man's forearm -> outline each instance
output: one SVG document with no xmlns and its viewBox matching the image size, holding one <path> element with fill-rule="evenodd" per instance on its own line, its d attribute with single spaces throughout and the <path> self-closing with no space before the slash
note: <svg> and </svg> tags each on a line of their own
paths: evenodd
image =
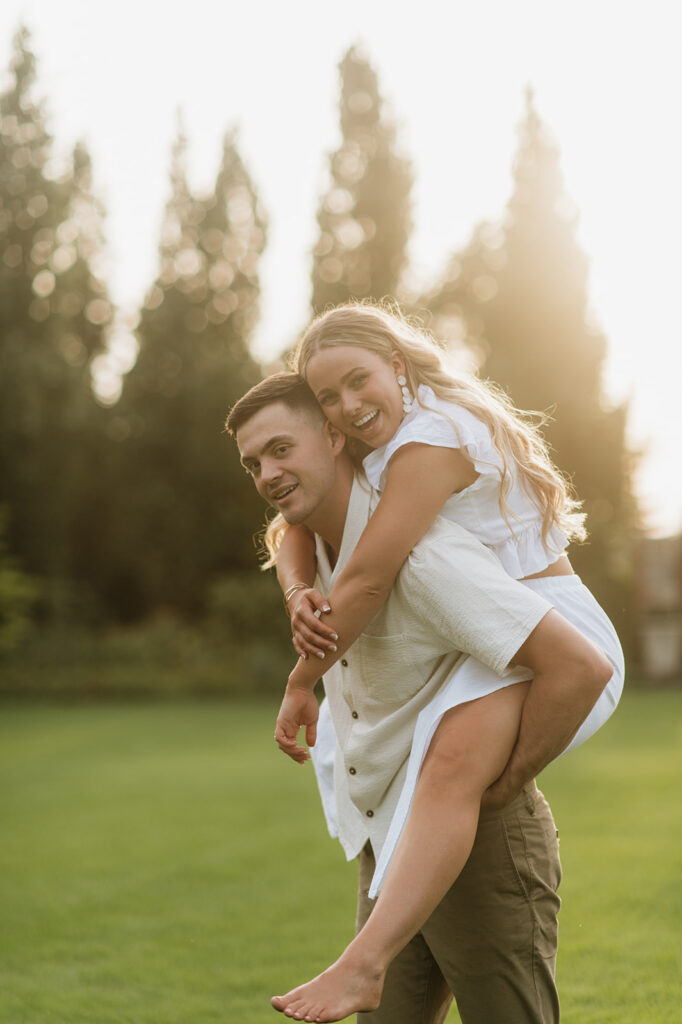
<svg viewBox="0 0 682 1024">
<path fill-rule="evenodd" d="M 517 741 L 505 769 L 504 775 L 518 784 L 519 789 L 538 774 L 566 748 L 594 705 L 601 691 L 588 688 L 577 693 L 572 685 L 562 686 L 561 681 L 542 677 L 533 680 L 523 707 Z"/>
<path fill-rule="evenodd" d="M 502 776 L 489 791 L 495 803 L 501 806 L 513 799 L 525 784 L 534 778 L 567 747 L 596 702 L 610 676 L 610 666 L 600 654 L 593 664 L 579 665 L 566 664 L 561 670 L 554 667 L 551 671 L 537 673 L 530 686 L 522 711 L 518 737 Z"/>
<path fill-rule="evenodd" d="M 553 609 L 540 622 L 517 653 L 513 663 L 529 667 L 535 673 L 522 712 L 518 738 L 500 782 L 520 788 L 534 777 L 566 748 L 604 689 L 612 673 L 612 667 L 602 652 Z"/>
</svg>

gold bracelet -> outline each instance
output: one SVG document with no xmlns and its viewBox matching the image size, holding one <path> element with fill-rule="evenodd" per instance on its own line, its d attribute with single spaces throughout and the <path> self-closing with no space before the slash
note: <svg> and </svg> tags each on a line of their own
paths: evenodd
<svg viewBox="0 0 682 1024">
<path fill-rule="evenodd" d="M 290 617 L 290 613 L 288 607 L 288 601 L 295 592 L 302 589 L 308 589 L 308 584 L 300 582 L 298 582 L 289 587 L 285 592 L 283 597 L 283 601 L 286 612 Z"/>
</svg>

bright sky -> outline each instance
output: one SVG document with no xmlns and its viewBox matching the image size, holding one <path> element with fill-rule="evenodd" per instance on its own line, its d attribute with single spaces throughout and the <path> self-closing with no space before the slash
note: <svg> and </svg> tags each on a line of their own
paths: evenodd
<svg viewBox="0 0 682 1024">
<path fill-rule="evenodd" d="M 326 154 L 338 144 L 338 63 L 349 44 L 363 41 L 402 129 L 401 139 L 416 168 L 412 263 L 425 285 L 441 270 L 448 255 L 466 242 L 476 222 L 501 216 L 511 190 L 511 171 L 526 84 L 534 86 L 537 109 L 559 143 L 566 186 L 580 213 L 579 238 L 590 259 L 590 293 L 593 310 L 610 343 L 605 385 L 612 399 L 631 398 L 631 442 L 645 452 L 637 480 L 651 532 L 670 533 L 682 527 L 682 474 L 677 440 L 682 438 L 682 401 L 679 396 L 682 340 L 679 312 L 682 156 L 679 133 L 682 74 L 675 7 L 669 0 L 650 0 L 646 5 L 586 0 L 424 0 L 401 9 L 393 0 L 286 0 L 192 0 L 119 0 L 111 5 L 82 0 L 4 0 L 0 8 L 0 68 L 7 68 L 12 35 L 22 18 L 30 29 L 58 150 L 84 137 L 94 159 L 95 189 L 107 204 L 108 278 L 114 300 L 124 312 L 135 310 L 155 275 L 160 219 L 168 191 L 169 157 L 178 108 L 182 108 L 190 144 L 192 185 L 210 189 L 215 179 L 224 130 L 240 126 L 240 148 L 270 216 L 269 242 L 262 264 L 262 317 L 255 344 L 261 357 L 274 357 L 304 327 L 308 313 L 310 252 L 316 234 L 315 209 L 325 178 Z"/>
</svg>

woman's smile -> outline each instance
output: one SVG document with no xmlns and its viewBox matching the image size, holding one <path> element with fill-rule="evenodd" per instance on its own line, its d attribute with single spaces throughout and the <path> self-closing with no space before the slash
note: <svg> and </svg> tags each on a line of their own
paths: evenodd
<svg viewBox="0 0 682 1024">
<path fill-rule="evenodd" d="M 362 417 L 354 422 L 354 426 L 360 429 L 366 425 L 378 415 L 378 410 L 375 410 Z"/>
<path fill-rule="evenodd" d="M 344 432 L 363 439 L 368 444 L 371 437 L 380 427 L 380 410 L 374 408 L 374 410 L 353 421 Z"/>
</svg>

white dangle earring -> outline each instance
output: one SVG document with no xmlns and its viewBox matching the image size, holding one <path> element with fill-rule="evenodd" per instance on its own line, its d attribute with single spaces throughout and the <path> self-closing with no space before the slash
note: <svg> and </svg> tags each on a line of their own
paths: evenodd
<svg viewBox="0 0 682 1024">
<path fill-rule="evenodd" d="M 411 411 L 414 399 L 412 394 L 407 386 L 407 382 L 404 374 L 397 375 L 397 382 L 401 388 L 402 394 L 403 413 L 406 415 Z"/>
</svg>

